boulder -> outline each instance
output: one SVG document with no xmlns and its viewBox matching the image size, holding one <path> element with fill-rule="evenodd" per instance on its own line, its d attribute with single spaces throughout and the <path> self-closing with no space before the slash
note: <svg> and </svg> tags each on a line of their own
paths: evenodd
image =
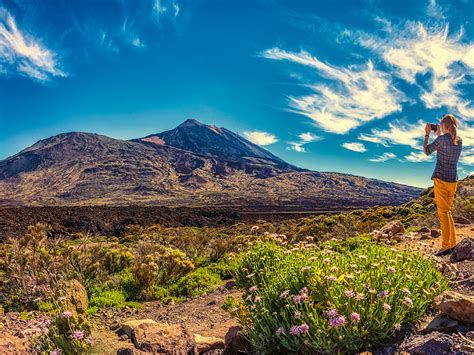
<svg viewBox="0 0 474 355">
<path fill-rule="evenodd" d="M 0 337 L 0 354 L 24 354 L 28 353 L 28 348 L 26 339 L 17 337 L 9 334 L 2 334 Z"/>
<path fill-rule="evenodd" d="M 423 227 L 421 228 L 416 232 L 420 234 L 429 233 L 431 232 L 430 228 L 426 227 Z"/>
<path fill-rule="evenodd" d="M 215 337 L 208 337 L 202 336 L 198 334 L 194 334 L 194 338 L 196 346 L 198 353 L 204 353 L 212 350 L 223 349 L 224 349 L 224 339 Z"/>
<path fill-rule="evenodd" d="M 195 345 L 194 337 L 184 325 L 174 325 L 162 323 L 152 324 L 154 323 L 142 323 L 133 329 L 131 338 L 136 348 L 143 351 L 155 353 L 173 353 L 184 354 L 194 351 Z"/>
<path fill-rule="evenodd" d="M 449 335 L 438 332 L 433 332 L 426 335 L 417 335 L 409 340 L 403 343 L 398 351 L 405 351 L 411 354 L 432 355 L 438 355 L 450 353 L 454 349 L 452 349 L 455 344 L 455 340 Z"/>
<path fill-rule="evenodd" d="M 137 328 L 139 325 L 144 324 L 158 324 L 157 322 L 151 319 L 129 319 L 121 324 L 120 329 L 130 338 L 131 338 L 133 330 Z"/>
<path fill-rule="evenodd" d="M 443 314 L 440 314 L 434 318 L 429 324 L 427 324 L 425 328 L 420 331 L 423 333 L 430 333 L 434 331 L 436 331 L 446 333 L 452 333 L 456 331 L 458 329 L 459 323 L 457 320 L 450 319 L 450 318 Z"/>
<path fill-rule="evenodd" d="M 474 296 L 467 295 L 463 294 L 453 291 L 446 291 L 441 294 L 435 298 L 434 303 L 435 307 L 444 313 L 451 318 L 461 321 L 470 323 L 474 323 Z"/>
<path fill-rule="evenodd" d="M 437 238 L 441 236 L 441 234 L 440 230 L 434 229 L 430 231 L 430 236 L 433 238 Z"/>
<path fill-rule="evenodd" d="M 405 231 L 404 227 L 401 221 L 397 220 L 395 220 L 388 223 L 379 230 L 382 235 L 385 234 L 389 237 L 392 237 L 398 234 L 403 234 Z"/>
<path fill-rule="evenodd" d="M 452 262 L 457 262 L 463 260 L 469 259 L 473 259 L 474 257 L 474 238 L 470 237 L 464 239 L 455 246 L 453 252 L 451 253 L 450 260 Z"/>
<path fill-rule="evenodd" d="M 248 352 L 252 350 L 250 342 L 242 336 L 241 331 L 241 326 L 234 326 L 230 328 L 225 336 L 224 345 L 224 354 L 236 354 L 244 352 Z"/>
<path fill-rule="evenodd" d="M 231 289 L 236 288 L 236 282 L 234 280 L 230 280 L 228 281 L 224 284 L 225 289 L 226 288 L 227 289 Z"/>
<path fill-rule="evenodd" d="M 65 301 L 67 309 L 74 311 L 78 314 L 84 315 L 87 313 L 88 305 L 88 298 L 86 290 L 84 286 L 77 280 L 71 280 L 66 283 L 65 287 L 66 291 L 65 295 Z"/>
</svg>

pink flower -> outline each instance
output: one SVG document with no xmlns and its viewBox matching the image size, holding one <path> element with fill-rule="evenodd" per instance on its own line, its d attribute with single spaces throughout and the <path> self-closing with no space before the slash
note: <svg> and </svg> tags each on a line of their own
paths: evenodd
<svg viewBox="0 0 474 355">
<path fill-rule="evenodd" d="M 410 296 L 411 294 L 411 293 L 407 288 L 403 288 L 402 291 L 405 295 Z"/>
<path fill-rule="evenodd" d="M 90 345 L 92 342 L 92 337 L 91 336 L 89 337 L 85 340 L 86 344 Z"/>
<path fill-rule="evenodd" d="M 254 304 L 250 307 L 250 311 L 251 309 L 252 311 L 256 309 L 256 305 Z"/>
<path fill-rule="evenodd" d="M 365 260 L 367 260 L 367 256 L 365 255 L 359 255 L 359 258 Z"/>
<path fill-rule="evenodd" d="M 401 325 L 398 323 L 394 325 L 394 327 L 398 332 L 401 328 Z"/>
<path fill-rule="evenodd" d="M 390 266 L 390 267 L 387 268 L 387 270 L 391 273 L 395 273 L 396 269 L 395 271 L 395 268 L 394 268 Z"/>
<path fill-rule="evenodd" d="M 257 303 L 261 301 L 261 297 L 260 296 L 256 296 L 254 300 L 255 303 Z"/>
<path fill-rule="evenodd" d="M 387 295 L 388 297 L 388 292 L 384 290 L 385 291 L 381 291 L 379 294 L 379 297 L 382 298 L 386 297 Z"/>
<path fill-rule="evenodd" d="M 385 303 L 383 303 L 383 307 L 385 311 L 389 311 L 391 310 L 391 306 L 389 304 Z"/>
<path fill-rule="evenodd" d="M 346 320 L 344 316 L 341 315 L 334 318 L 330 319 L 330 321 L 329 321 L 332 328 L 336 329 L 346 324 Z"/>
<path fill-rule="evenodd" d="M 330 258 L 325 258 L 324 257 L 323 262 L 327 264 L 328 263 L 330 262 Z"/>
<path fill-rule="evenodd" d="M 285 299 L 289 294 L 290 290 L 288 289 L 284 290 L 280 295 L 280 299 Z"/>
<path fill-rule="evenodd" d="M 82 330 L 78 330 L 74 332 L 73 337 L 75 340 L 79 340 L 83 339 L 84 335 L 84 332 Z"/>
<path fill-rule="evenodd" d="M 308 236 L 307 235 L 306 240 L 311 241 L 315 240 L 314 239 L 314 237 L 312 236 Z"/>
<path fill-rule="evenodd" d="M 357 293 L 355 298 L 358 300 L 359 300 L 359 301 L 364 299 L 364 294 L 360 293 Z"/>
<path fill-rule="evenodd" d="M 390 260 L 391 265 L 395 265 L 396 264 L 396 260 L 392 260 L 394 259 Z"/>
<path fill-rule="evenodd" d="M 351 315 L 351 320 L 355 322 L 358 322 L 360 319 L 360 315 L 358 313 L 354 312 L 352 312 Z"/>
<path fill-rule="evenodd" d="M 308 297 L 306 294 L 301 294 L 294 296 L 294 298 L 293 298 L 295 303 L 298 304 L 299 304 L 305 301 Z"/>
<path fill-rule="evenodd" d="M 314 256 L 313 256 L 309 258 L 308 257 L 308 261 L 312 262 L 313 261 L 314 261 L 318 258 Z"/>
<path fill-rule="evenodd" d="M 337 310 L 335 309 L 331 309 L 327 311 L 326 310 L 326 315 L 331 318 L 338 316 Z"/>
<path fill-rule="evenodd" d="M 330 268 L 331 272 L 333 272 L 333 273 L 337 271 L 339 269 L 335 266 L 333 266 L 332 268 L 331 266 L 331 270 Z"/>
<path fill-rule="evenodd" d="M 294 336 L 298 335 L 299 333 L 299 326 L 292 326 L 290 329 L 290 334 Z"/>
<path fill-rule="evenodd" d="M 413 305 L 413 301 L 410 299 L 412 298 L 406 297 L 404 299 L 405 304 L 409 306 L 412 306 Z"/>
<path fill-rule="evenodd" d="M 299 311 L 295 312 L 294 317 L 295 319 L 299 319 L 301 317 L 301 313 L 302 312 Z"/>
<path fill-rule="evenodd" d="M 357 264 L 350 264 L 350 267 L 354 269 L 357 268 Z"/>
<path fill-rule="evenodd" d="M 67 310 L 65 311 L 61 314 L 61 318 L 69 318 L 73 316 L 73 313 L 71 311 Z"/>
<path fill-rule="evenodd" d="M 285 333 L 285 329 L 284 327 L 280 327 L 276 330 L 275 334 L 278 335 L 280 335 Z"/>
<path fill-rule="evenodd" d="M 336 281 L 337 279 L 337 277 L 332 275 L 328 276 L 325 278 L 329 281 Z"/>
<path fill-rule="evenodd" d="M 49 355 L 60 355 L 61 353 L 59 349 L 55 349 L 49 353 L 51 354 Z"/>
<path fill-rule="evenodd" d="M 308 270 L 311 269 L 311 266 L 304 266 L 302 269 L 303 272 Z"/>
<path fill-rule="evenodd" d="M 351 298 L 355 296 L 355 295 L 354 291 L 350 290 L 345 290 L 347 291 L 344 291 L 345 296 L 349 298 Z"/>
<path fill-rule="evenodd" d="M 248 279 L 249 277 L 249 279 L 254 277 L 255 275 L 255 273 L 250 273 L 252 274 L 248 274 L 247 277 Z"/>
<path fill-rule="evenodd" d="M 308 332 L 309 328 L 309 326 L 305 323 L 304 323 L 300 325 L 299 328 L 299 332 L 303 334 L 306 334 Z"/>
<path fill-rule="evenodd" d="M 257 289 L 257 286 L 252 286 L 249 290 L 249 291 L 252 295 Z"/>
</svg>

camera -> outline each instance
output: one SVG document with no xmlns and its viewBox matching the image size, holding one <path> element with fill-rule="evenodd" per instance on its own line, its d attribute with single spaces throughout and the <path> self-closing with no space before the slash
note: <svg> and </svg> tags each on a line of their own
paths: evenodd
<svg viewBox="0 0 474 355">
<path fill-rule="evenodd" d="M 435 131 L 435 133 L 438 129 L 438 125 L 436 124 L 430 124 L 431 130 L 431 131 Z"/>
</svg>

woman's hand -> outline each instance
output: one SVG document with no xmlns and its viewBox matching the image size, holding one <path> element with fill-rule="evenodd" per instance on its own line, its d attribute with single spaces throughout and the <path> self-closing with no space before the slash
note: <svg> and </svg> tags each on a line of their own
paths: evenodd
<svg viewBox="0 0 474 355">
<path fill-rule="evenodd" d="M 428 136 L 431 132 L 431 126 L 428 122 L 425 127 L 426 136 L 427 134 Z"/>
</svg>

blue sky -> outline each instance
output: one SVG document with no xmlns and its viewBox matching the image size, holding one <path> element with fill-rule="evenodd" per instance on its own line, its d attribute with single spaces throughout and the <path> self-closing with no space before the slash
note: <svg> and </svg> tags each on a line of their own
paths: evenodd
<svg viewBox="0 0 474 355">
<path fill-rule="evenodd" d="M 371 1 L 187 0 L 111 0 L 39 1 L 0 0 L 0 160 L 7 157 L 43 138 L 69 131 L 95 132 L 122 139 L 135 138 L 173 128 L 189 117 L 236 131 L 291 163 L 318 171 L 338 171 L 420 186 L 429 186 L 435 160 L 422 154 L 423 122 L 435 122 L 448 112 L 457 115 L 464 149 L 459 169 L 460 178 L 474 172 L 474 1 Z"/>
</svg>

